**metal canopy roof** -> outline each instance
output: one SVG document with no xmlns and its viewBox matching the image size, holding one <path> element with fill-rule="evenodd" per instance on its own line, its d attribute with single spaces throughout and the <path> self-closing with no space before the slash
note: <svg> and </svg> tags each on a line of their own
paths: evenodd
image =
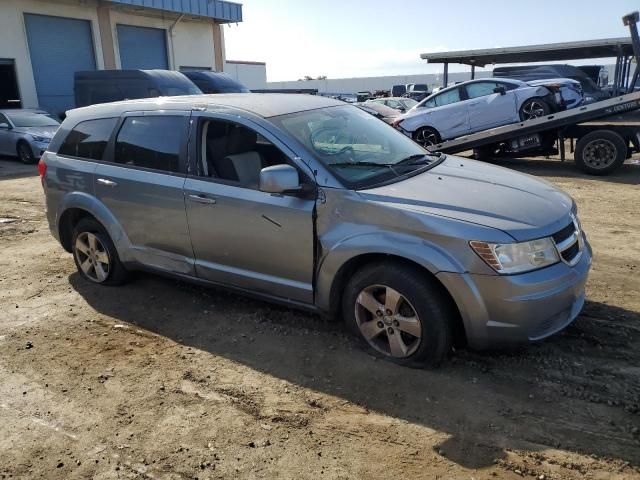
<svg viewBox="0 0 640 480">
<path fill-rule="evenodd" d="M 419 56 L 429 63 L 456 63 L 482 67 L 488 64 L 523 63 L 614 57 L 619 56 L 619 48 L 622 48 L 622 54 L 628 56 L 633 54 L 631 39 L 627 37 L 558 43 L 512 47 L 432 53 L 424 53 Z"/>
<path fill-rule="evenodd" d="M 237 22 L 242 22 L 242 4 L 222 0 L 109 0 L 113 3 L 151 9 L 167 11 L 181 14 L 212 18 L 222 23 Z"/>
</svg>

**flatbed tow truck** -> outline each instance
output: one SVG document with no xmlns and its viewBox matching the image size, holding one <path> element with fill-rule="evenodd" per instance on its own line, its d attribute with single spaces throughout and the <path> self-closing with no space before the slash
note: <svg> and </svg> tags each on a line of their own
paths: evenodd
<svg viewBox="0 0 640 480">
<path fill-rule="evenodd" d="M 507 125 L 427 146 L 430 151 L 440 151 L 446 153 L 457 153 L 473 149 L 475 158 L 484 159 L 502 156 L 545 156 L 559 154 L 562 161 L 566 159 L 566 140 L 570 140 L 570 147 L 578 167 L 589 174 L 604 175 L 611 173 L 635 152 L 640 152 L 640 91 L 633 91 L 640 72 L 640 40 L 637 27 L 640 16 L 637 11 L 623 17 L 623 24 L 629 27 L 631 35 L 630 52 L 626 55 L 619 46 L 620 53 L 617 57 L 616 76 L 613 91 L 618 94 L 608 99 L 513 124 Z M 636 69 L 629 83 L 629 76 L 631 64 L 630 56 L 635 57 Z M 474 70 L 473 55 L 466 55 L 466 62 L 472 63 L 472 77 Z M 631 93 L 619 94 L 630 89 Z"/>
</svg>

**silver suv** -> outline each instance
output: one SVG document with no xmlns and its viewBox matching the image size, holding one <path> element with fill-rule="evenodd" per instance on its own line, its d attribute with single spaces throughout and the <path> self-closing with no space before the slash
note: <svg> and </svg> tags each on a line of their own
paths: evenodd
<svg viewBox="0 0 640 480">
<path fill-rule="evenodd" d="M 456 157 L 430 153 L 383 122 L 353 106 L 334 100 L 308 95 L 232 94 L 152 99 L 106 104 L 70 111 L 40 163 L 51 232 L 74 257 L 79 273 L 89 281 L 105 285 L 122 284 L 130 270 L 147 269 L 211 285 L 221 286 L 341 318 L 378 353 L 401 363 L 436 364 L 446 356 L 454 341 L 463 340 L 475 348 L 542 339 L 564 328 L 579 314 L 584 302 L 584 286 L 591 263 L 591 251 L 576 215 L 576 206 L 569 196 L 548 183 L 506 169 Z"/>
</svg>

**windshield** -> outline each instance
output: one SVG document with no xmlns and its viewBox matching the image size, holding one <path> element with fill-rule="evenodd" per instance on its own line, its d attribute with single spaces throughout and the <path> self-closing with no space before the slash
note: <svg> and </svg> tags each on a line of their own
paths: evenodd
<svg viewBox="0 0 640 480">
<path fill-rule="evenodd" d="M 406 98 L 401 101 L 405 106 L 408 109 L 413 107 L 419 103 L 415 100 L 410 98 Z"/>
<path fill-rule="evenodd" d="M 248 93 L 251 91 L 240 83 L 229 77 L 225 75 L 218 74 L 212 78 L 212 83 L 214 87 L 222 93 Z"/>
<path fill-rule="evenodd" d="M 172 86 L 164 85 L 162 88 L 164 96 L 172 96 L 195 95 L 199 95 L 203 93 L 195 84 L 191 85 L 185 84 L 178 86 L 176 85 Z"/>
<path fill-rule="evenodd" d="M 347 187 L 356 189 L 369 187 L 375 184 L 391 181 L 422 170 L 435 163 L 441 156 L 431 154 L 413 141 L 382 121 L 356 107 L 345 105 L 301 112 L 271 118 L 272 122 L 300 141 L 317 159 L 327 166 Z"/>
<path fill-rule="evenodd" d="M 5 113 L 7 117 L 11 120 L 15 127 L 34 127 L 57 126 L 60 123 L 48 114 L 29 112 L 12 112 L 10 113 Z"/>
</svg>

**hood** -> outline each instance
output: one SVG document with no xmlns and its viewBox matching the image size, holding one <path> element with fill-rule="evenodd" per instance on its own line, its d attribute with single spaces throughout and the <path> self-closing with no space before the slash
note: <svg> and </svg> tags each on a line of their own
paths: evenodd
<svg viewBox="0 0 640 480">
<path fill-rule="evenodd" d="M 557 84 L 574 87 L 581 87 L 581 83 L 577 81 L 572 79 L 566 78 L 549 78 L 551 79 L 534 80 L 525 82 L 529 85 L 534 86 L 543 86 L 553 84 Z"/>
<path fill-rule="evenodd" d="M 569 224 L 573 203 L 571 197 L 548 182 L 504 168 L 457 157 L 448 156 L 442 163 L 424 173 L 393 184 L 359 191 L 363 198 L 404 209 L 451 218 L 501 230 L 519 242 L 551 235 Z"/>
<path fill-rule="evenodd" d="M 55 134 L 59 127 L 60 126 L 43 126 L 41 127 L 16 127 L 13 131 L 16 133 L 28 134 L 52 138 Z"/>
</svg>

